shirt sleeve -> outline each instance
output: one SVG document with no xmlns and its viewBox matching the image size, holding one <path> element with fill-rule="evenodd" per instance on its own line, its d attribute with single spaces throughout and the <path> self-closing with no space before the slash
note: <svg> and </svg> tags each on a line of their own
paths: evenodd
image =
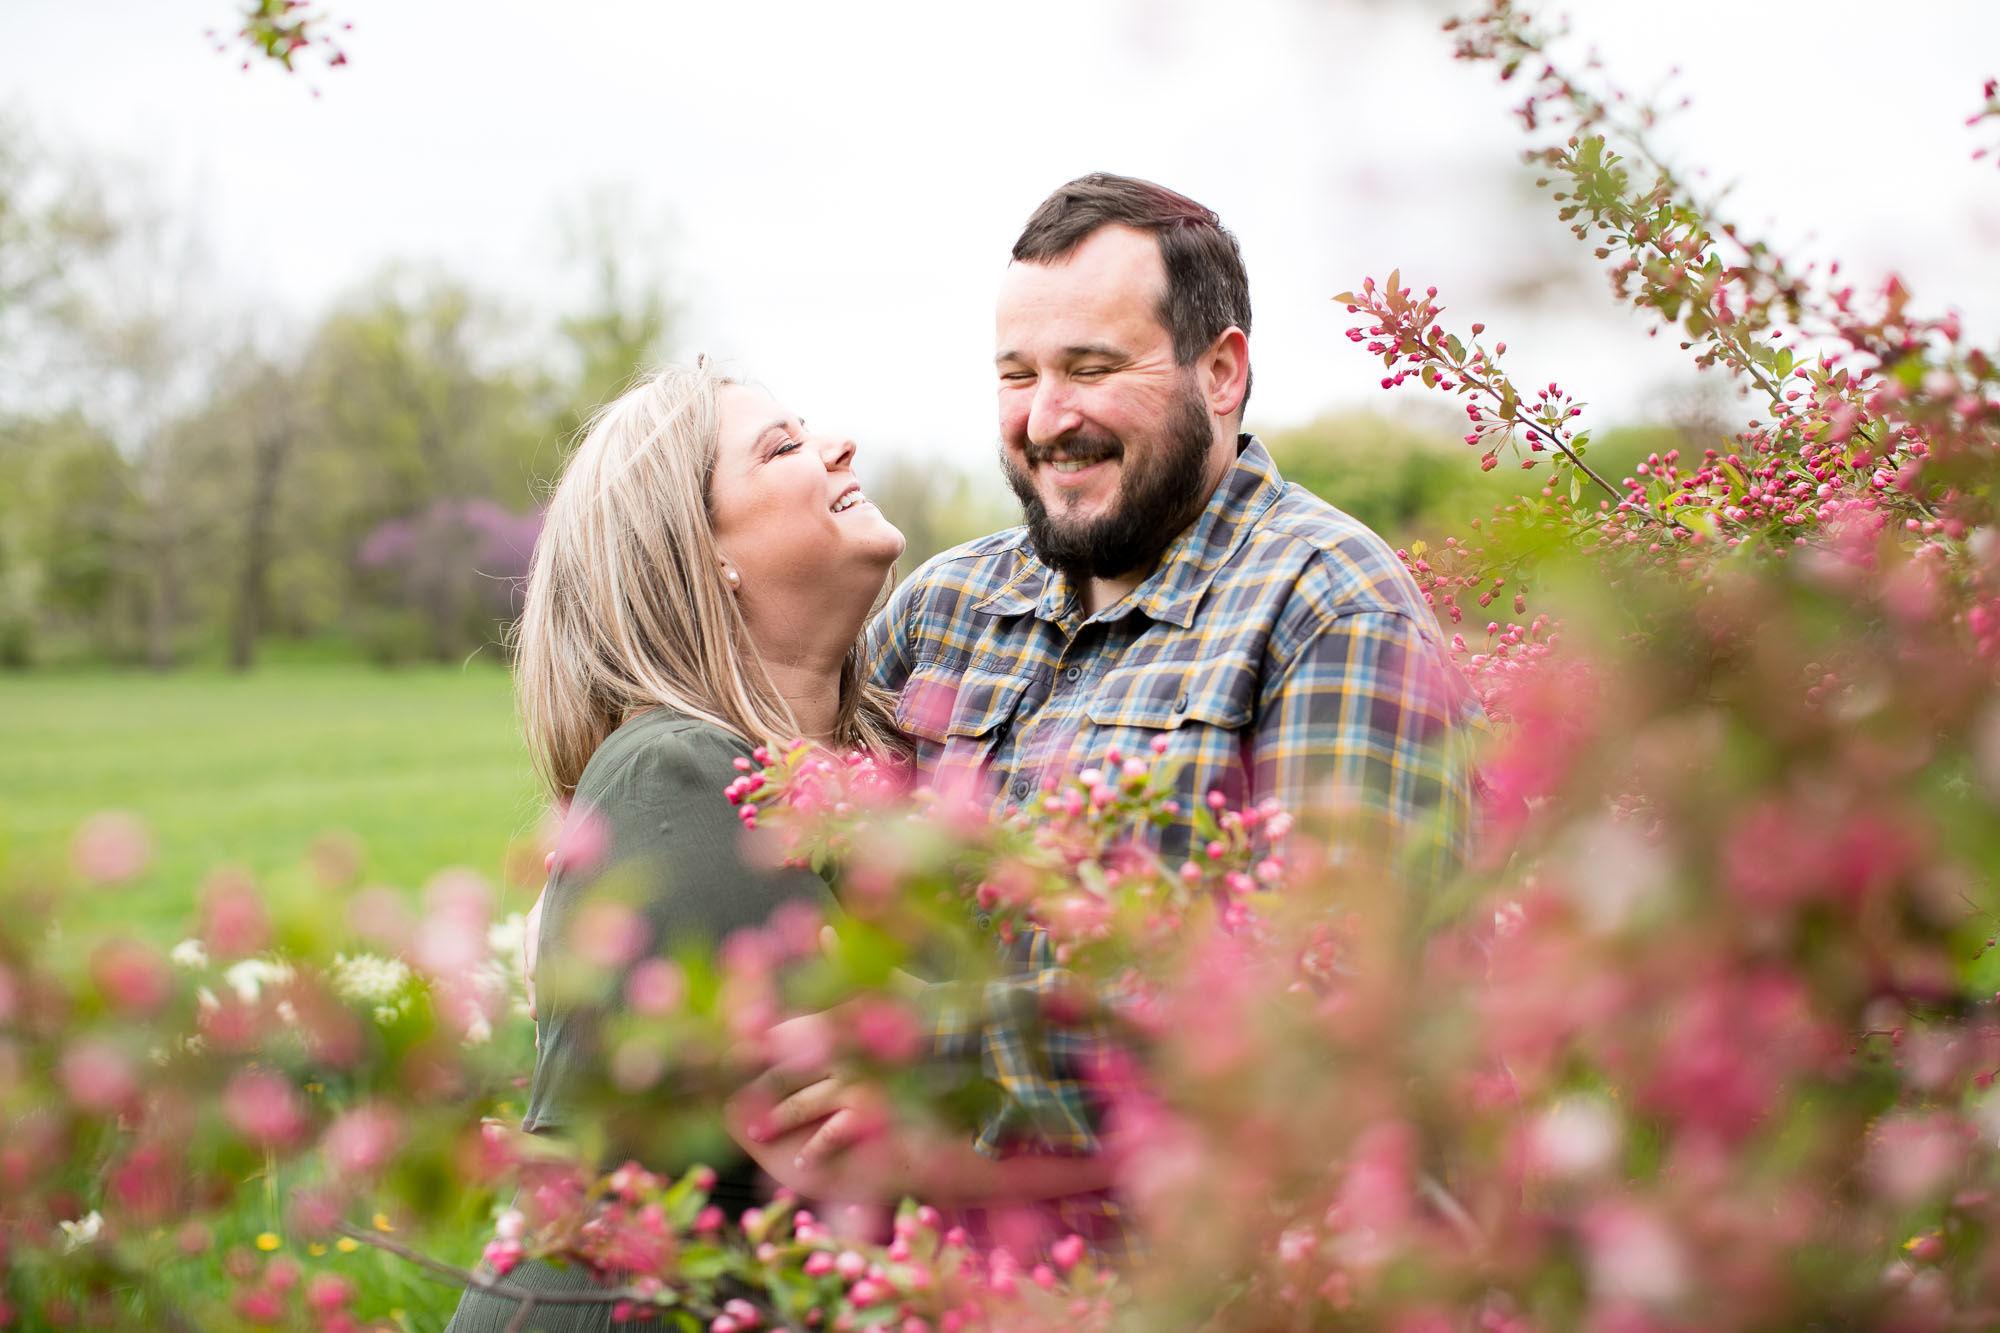
<svg viewBox="0 0 2000 1333">
<path fill-rule="evenodd" d="M 910 611 L 917 584 L 914 578 L 901 582 L 863 631 L 863 657 L 872 684 L 892 692 L 900 690 L 911 671 L 911 645 L 908 627 Z"/>
<path fill-rule="evenodd" d="M 1104 1003 L 1118 998 L 1116 987 L 1093 997 L 1075 974 L 1057 964 L 1047 932 L 1034 927 L 1015 943 L 1012 975 L 978 984 L 945 982 L 928 987 L 918 1002 L 928 1020 L 933 1058 L 976 1064 L 1001 1093 L 1001 1101 L 982 1121 L 973 1147 L 984 1156 L 998 1158 L 1015 1152 L 1079 1155 L 1098 1152 L 1101 1110 L 1129 1074 Z"/>
<path fill-rule="evenodd" d="M 1324 616 L 1303 635 L 1287 661 L 1264 678 L 1250 750 L 1252 789 L 1302 816 L 1332 813 L 1380 828 L 1397 866 L 1414 885 L 1441 885 L 1465 863 L 1472 805 L 1471 739 L 1480 715 L 1461 676 L 1411 617 L 1395 610 L 1368 609 Z"/>
</svg>

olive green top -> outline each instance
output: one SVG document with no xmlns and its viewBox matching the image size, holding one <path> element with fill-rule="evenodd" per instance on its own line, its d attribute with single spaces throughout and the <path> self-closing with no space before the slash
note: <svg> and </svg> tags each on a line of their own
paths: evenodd
<svg viewBox="0 0 2000 1333">
<path fill-rule="evenodd" d="M 545 888 L 537 970 L 550 976 L 568 960 L 570 924 L 592 888 L 609 876 L 636 880 L 646 937 L 638 959 L 718 946 L 732 931 L 764 923 L 779 905 L 798 900 L 830 911 L 834 900 L 824 880 L 807 869 L 769 869 L 746 863 L 741 852 L 742 821 L 723 793 L 740 773 L 733 761 L 750 755 L 752 746 L 713 724 L 661 707 L 629 720 L 599 747 L 579 780 L 573 803 L 594 811 L 609 839 L 605 854 L 594 866 L 558 869 Z M 543 996 L 538 1001 L 538 1054 L 524 1127 L 532 1132 L 561 1131 L 572 1097 L 599 1079 L 596 1027 L 606 1011 Z M 468 1293 L 451 1325 L 452 1333 L 500 1333 L 518 1309 L 516 1302 Z M 564 1332 L 611 1327 L 607 1306 L 538 1307 L 529 1327 Z M 748 1203 L 754 1172 L 746 1158 L 712 1164 L 721 1174 L 714 1200 L 734 1212 Z M 525 1263 L 506 1279 L 513 1286 L 544 1291 L 587 1289 L 581 1273 Z M 604 1001 L 613 1013 L 624 1006 L 623 978 Z M 676 1169 L 680 1163 L 648 1163 L 660 1169 Z"/>
</svg>

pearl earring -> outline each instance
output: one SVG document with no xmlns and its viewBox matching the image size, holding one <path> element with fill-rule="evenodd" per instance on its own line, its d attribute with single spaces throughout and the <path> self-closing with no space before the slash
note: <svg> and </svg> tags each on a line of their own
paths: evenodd
<svg viewBox="0 0 2000 1333">
<path fill-rule="evenodd" d="M 727 582 L 734 588 L 740 585 L 740 578 L 737 572 L 732 569 L 726 569 L 725 574 Z"/>
</svg>

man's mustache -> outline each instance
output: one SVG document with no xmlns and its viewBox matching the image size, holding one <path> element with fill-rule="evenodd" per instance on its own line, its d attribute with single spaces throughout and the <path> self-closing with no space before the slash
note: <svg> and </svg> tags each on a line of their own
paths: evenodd
<svg viewBox="0 0 2000 1333">
<path fill-rule="evenodd" d="M 1075 434 L 1047 444 L 1040 445 L 1030 442 L 1025 445 L 1024 458 L 1029 465 L 1045 464 L 1059 458 L 1080 462 L 1091 463 L 1122 457 L 1123 445 L 1113 436 L 1097 434 Z"/>
</svg>

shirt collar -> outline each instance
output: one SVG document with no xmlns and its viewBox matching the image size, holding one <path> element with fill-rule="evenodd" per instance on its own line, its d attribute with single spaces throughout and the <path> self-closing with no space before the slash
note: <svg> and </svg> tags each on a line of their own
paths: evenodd
<svg viewBox="0 0 2000 1333">
<path fill-rule="evenodd" d="M 1238 456 L 1196 521 L 1170 544 L 1157 567 L 1133 592 L 1102 614 L 1111 620 L 1135 610 L 1183 629 L 1191 625 L 1195 610 L 1218 570 L 1258 520 L 1278 499 L 1286 485 L 1265 447 L 1251 434 L 1238 437 Z M 1070 609 L 1081 605 L 1080 593 L 1066 576 L 1049 568 L 1025 548 L 1022 567 L 1004 587 L 977 608 L 990 615 L 1034 614 L 1040 619 L 1061 625 Z"/>
</svg>

